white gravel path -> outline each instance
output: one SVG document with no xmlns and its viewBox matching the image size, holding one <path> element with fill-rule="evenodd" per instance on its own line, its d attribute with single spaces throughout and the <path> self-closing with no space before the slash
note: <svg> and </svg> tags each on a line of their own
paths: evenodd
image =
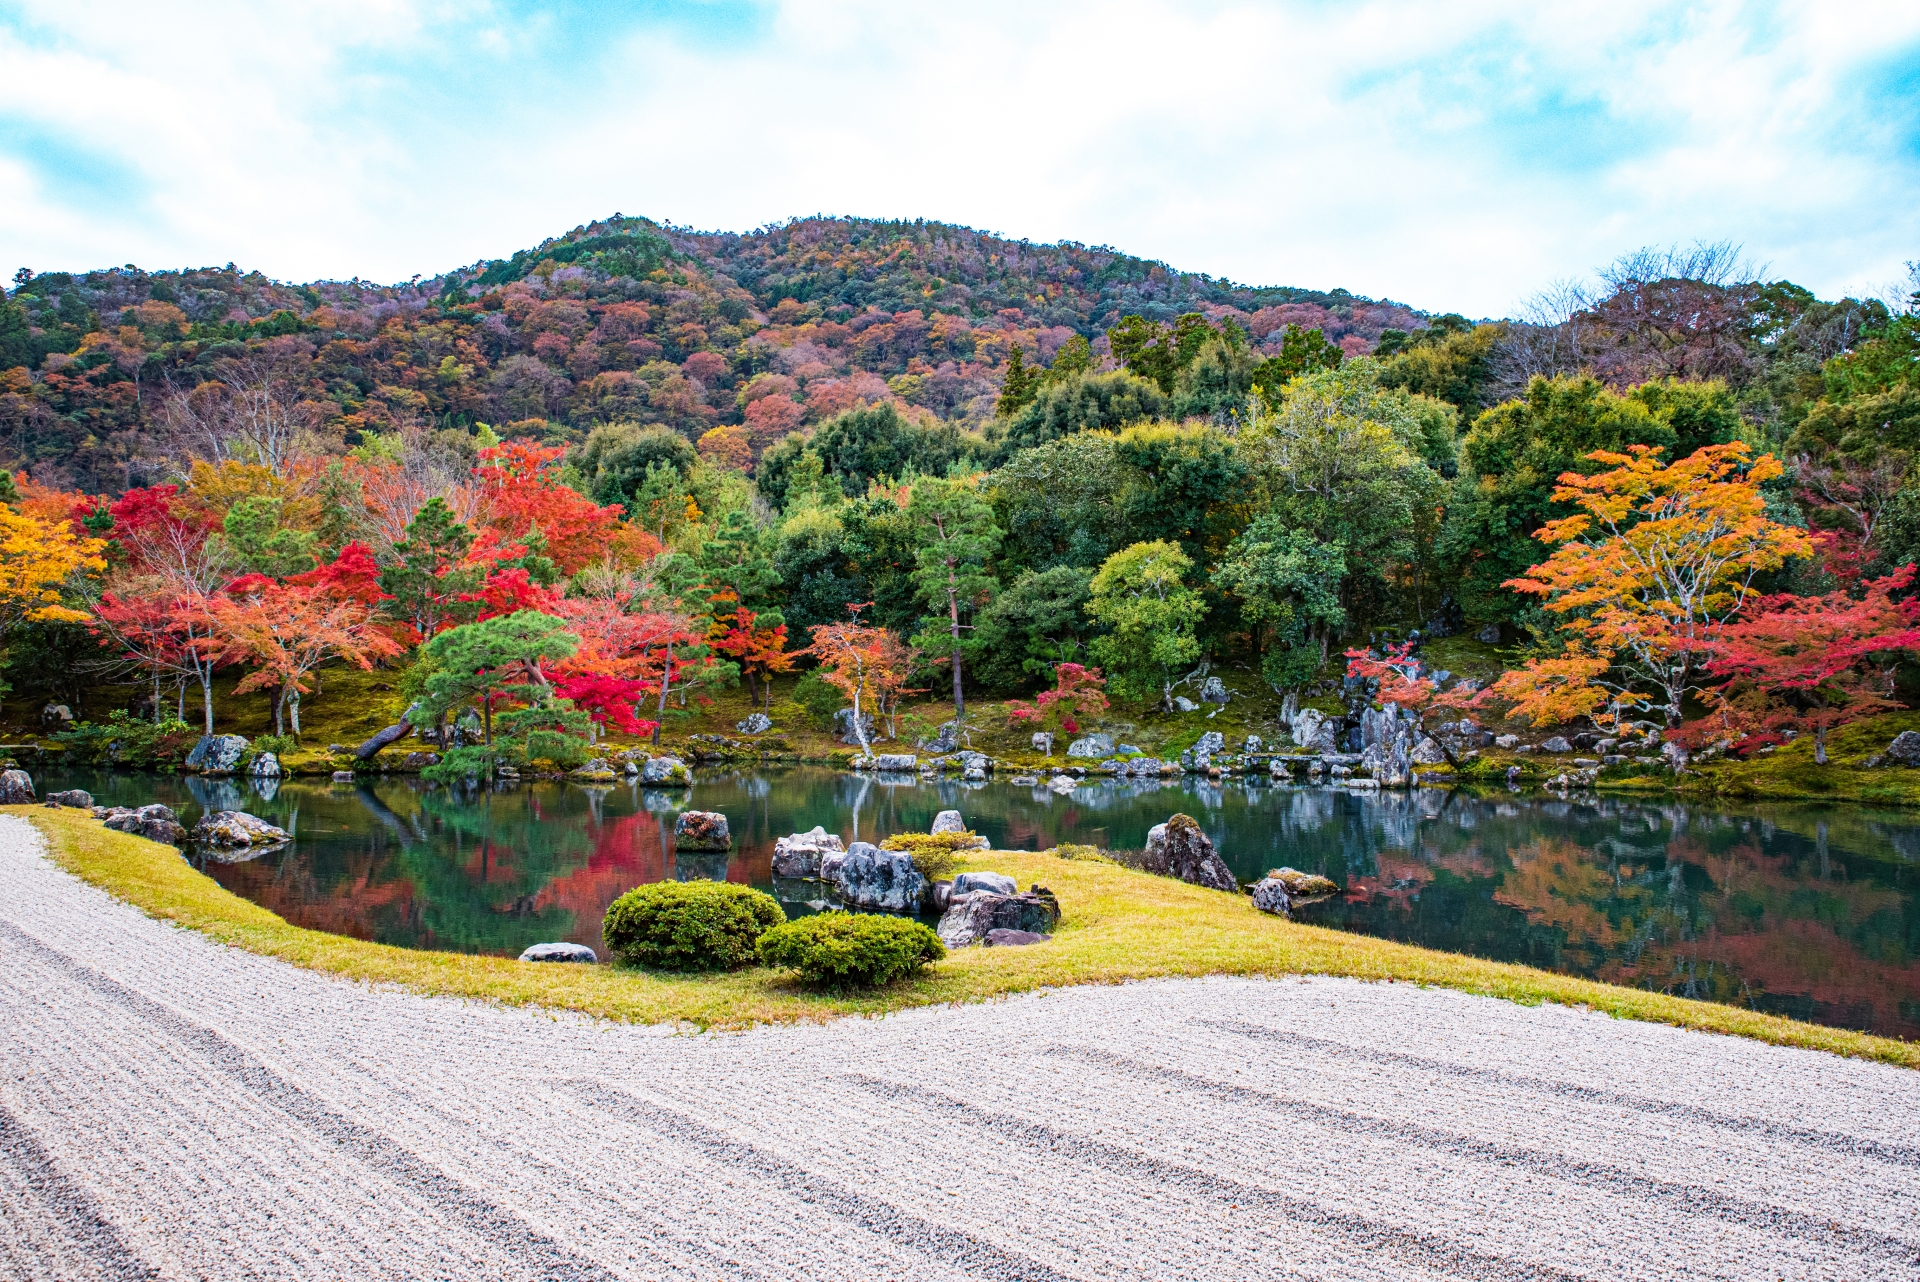
<svg viewBox="0 0 1920 1282">
<path fill-rule="evenodd" d="M 1090 989 L 821 1026 L 699 1037 L 370 989 L 224 948 L 144 917 L 50 866 L 30 825 L 0 816 L 0 1276 L 12 1278 L 992 1279 L 1361 1278 L 1920 1278 L 1920 1074 L 1811 1052 L 1413 987 L 1326 979 L 1169 981 Z"/>
</svg>

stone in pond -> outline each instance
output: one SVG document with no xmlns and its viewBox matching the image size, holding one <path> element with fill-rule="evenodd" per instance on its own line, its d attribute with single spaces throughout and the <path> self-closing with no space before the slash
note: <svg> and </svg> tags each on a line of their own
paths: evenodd
<svg viewBox="0 0 1920 1282">
<path fill-rule="evenodd" d="M 94 804 L 92 796 L 86 791 L 77 789 L 51 793 L 45 799 L 48 806 L 91 810 Z"/>
<path fill-rule="evenodd" d="M 355 773 L 350 770 L 334 771 L 331 776 L 331 781 L 335 783 L 351 783 L 355 781 Z"/>
<path fill-rule="evenodd" d="M 1022 946 L 1050 942 L 1051 935 L 1043 933 L 1001 928 L 995 928 L 987 932 L 982 941 L 983 945 L 993 947 Z"/>
<path fill-rule="evenodd" d="M 0 772 L 0 804 L 28 804 L 36 800 L 33 784 L 30 777 L 25 771 L 14 769 Z"/>
<path fill-rule="evenodd" d="M 1884 754 L 1888 758 L 1908 766 L 1920 765 L 1920 732 L 1908 730 L 1901 733 L 1892 740 Z"/>
<path fill-rule="evenodd" d="M 1072 777 L 1063 774 L 1054 776 L 1048 781 L 1048 788 L 1058 794 L 1067 794 L 1073 792 L 1079 785 L 1077 780 Z"/>
<path fill-rule="evenodd" d="M 802 878 L 824 876 L 822 869 L 823 861 L 829 855 L 845 856 L 840 836 L 826 832 L 821 825 L 806 833 L 798 833 L 776 840 L 771 869 L 776 876 Z"/>
<path fill-rule="evenodd" d="M 765 733 L 773 728 L 773 724 L 767 714 L 756 712 L 736 724 L 736 731 L 741 734 L 754 735 Z"/>
<path fill-rule="evenodd" d="M 953 893 L 958 896 L 979 891 L 985 891 L 1009 896 L 1017 893 L 1017 882 L 1011 876 L 993 872 L 962 872 L 955 877 L 953 883 Z"/>
<path fill-rule="evenodd" d="M 690 785 L 693 781 L 690 773 L 682 761 L 672 755 L 649 758 L 642 768 L 641 782 L 648 785 Z"/>
<path fill-rule="evenodd" d="M 1111 755 L 1114 749 L 1114 739 L 1109 735 L 1096 733 L 1084 736 L 1069 743 L 1066 753 L 1069 758 L 1098 759 Z"/>
<path fill-rule="evenodd" d="M 1291 916 L 1292 898 L 1283 880 L 1271 875 L 1255 884 L 1251 891 L 1253 905 L 1260 911 L 1281 916 Z"/>
<path fill-rule="evenodd" d="M 237 735 L 204 736 L 188 759 L 191 764 L 194 755 L 200 756 L 199 767 L 203 774 L 229 774 L 236 768 L 250 743 L 245 737 Z"/>
<path fill-rule="evenodd" d="M 257 755 L 249 767 L 248 774 L 255 778 L 280 778 L 283 772 L 276 754 L 264 751 Z"/>
<path fill-rule="evenodd" d="M 873 758 L 874 768 L 882 772 L 896 773 L 914 771 L 918 766 L 918 758 L 912 754 L 879 754 Z"/>
<path fill-rule="evenodd" d="M 677 851 L 706 852 L 724 852 L 732 849 L 728 819 L 721 813 L 692 810 L 681 812 L 675 823 L 675 847 Z"/>
<path fill-rule="evenodd" d="M 849 851 L 840 866 L 838 878 L 843 901 L 853 907 L 882 911 L 901 912 L 916 910 L 927 890 L 927 879 L 915 868 L 908 852 L 876 850 Z"/>
<path fill-rule="evenodd" d="M 219 849 L 232 849 L 283 842 L 289 839 L 286 831 L 244 812 L 228 810 L 204 815 L 192 830 L 192 837 L 197 844 Z"/>
<path fill-rule="evenodd" d="M 950 809 L 939 812 L 933 820 L 930 831 L 936 835 L 946 833 L 961 833 L 967 831 L 962 814 L 957 810 Z"/>
<path fill-rule="evenodd" d="M 1143 866 L 1146 870 L 1217 890 L 1233 891 L 1238 889 L 1238 884 L 1206 835 L 1193 818 L 1177 813 L 1166 822 L 1151 829 L 1148 835 Z"/>
<path fill-rule="evenodd" d="M 597 963 L 597 955 L 591 947 L 569 942 L 548 942 L 535 944 L 525 949 L 519 957 L 519 961 L 528 962 L 584 963 L 589 964 Z"/>
<path fill-rule="evenodd" d="M 1324 876 L 1304 873 L 1290 866 L 1268 871 L 1266 879 L 1277 880 L 1283 884 L 1291 895 L 1297 898 L 1318 898 L 1338 893 L 1338 885 Z"/>
</svg>

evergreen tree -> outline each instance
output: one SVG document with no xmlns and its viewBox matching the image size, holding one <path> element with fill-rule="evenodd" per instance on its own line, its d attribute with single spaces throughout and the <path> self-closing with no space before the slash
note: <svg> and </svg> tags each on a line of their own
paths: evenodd
<svg viewBox="0 0 1920 1282">
<path fill-rule="evenodd" d="M 1027 369 L 1021 350 L 1016 343 L 1010 350 L 1001 392 L 995 406 L 996 417 L 1006 418 L 1016 414 L 1032 400 L 1037 391 L 1039 378 Z"/>
</svg>

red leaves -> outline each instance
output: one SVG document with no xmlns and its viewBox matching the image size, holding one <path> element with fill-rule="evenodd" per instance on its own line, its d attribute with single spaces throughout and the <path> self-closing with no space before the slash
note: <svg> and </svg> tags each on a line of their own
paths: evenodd
<svg viewBox="0 0 1920 1282">
<path fill-rule="evenodd" d="M 380 570 L 370 549 L 356 540 L 344 546 L 332 562 L 291 577 L 288 582 L 296 585 L 324 589 L 341 599 L 358 601 L 370 607 L 392 598 L 380 588 L 379 580 Z"/>
<path fill-rule="evenodd" d="M 1095 718 L 1107 710 L 1109 702 L 1104 692 L 1105 679 L 1101 669 L 1070 663 L 1062 663 L 1055 666 L 1056 687 L 1039 694 L 1031 706 L 1020 700 L 1011 700 L 1007 706 L 1009 728 L 1054 725 L 1068 733 L 1078 733 L 1081 718 Z"/>
<path fill-rule="evenodd" d="M 619 508 L 598 506 L 560 482 L 550 467 L 565 457 L 565 447 L 544 447 L 516 439 L 482 451 L 475 474 L 490 505 L 493 528 L 510 540 L 523 541 L 537 528 L 546 541 L 544 551 L 569 576 L 605 554 L 621 521 Z"/>
</svg>

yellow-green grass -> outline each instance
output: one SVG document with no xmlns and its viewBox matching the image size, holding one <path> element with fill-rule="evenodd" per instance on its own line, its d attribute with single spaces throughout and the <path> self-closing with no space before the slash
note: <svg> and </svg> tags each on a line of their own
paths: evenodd
<svg viewBox="0 0 1920 1282">
<path fill-rule="evenodd" d="M 1065 916 L 1053 941 L 1037 947 L 963 950 L 911 979 L 872 992 L 841 994 L 810 991 L 765 968 L 705 977 L 650 973 L 621 967 L 527 964 L 508 959 L 398 948 L 306 930 L 228 892 L 189 866 L 171 847 L 107 830 L 81 812 L 6 806 L 41 829 L 57 864 L 152 916 L 198 930 L 212 940 L 330 974 L 437 995 L 566 1009 L 612 1020 L 726 1028 L 884 1012 L 1073 985 L 1178 976 L 1322 974 L 1446 987 L 1523 1003 L 1554 1002 L 1631 1018 L 1920 1067 L 1920 1045 L 1303 925 L 1258 913 L 1244 896 L 1211 891 L 1102 862 L 1064 860 L 1045 854 L 992 851 L 968 862 L 1053 889 Z"/>
</svg>

